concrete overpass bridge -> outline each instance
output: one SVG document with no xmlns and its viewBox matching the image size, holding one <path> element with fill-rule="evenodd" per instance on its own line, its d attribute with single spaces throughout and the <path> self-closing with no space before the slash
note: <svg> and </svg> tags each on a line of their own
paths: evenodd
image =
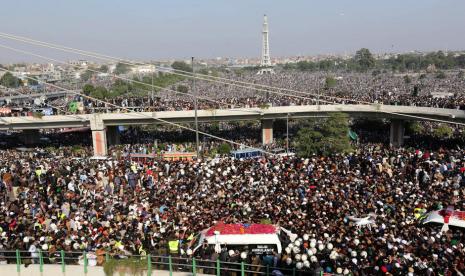
<svg viewBox="0 0 465 276">
<path fill-rule="evenodd" d="M 198 110 L 198 122 L 254 120 L 260 120 L 262 124 L 262 140 L 264 144 L 271 143 L 273 139 L 273 121 L 277 119 L 296 118 L 306 118 L 318 116 L 327 116 L 331 113 L 338 112 L 347 113 L 350 117 L 373 118 L 385 118 L 391 120 L 391 127 L 390 142 L 394 145 L 402 145 L 404 134 L 404 120 L 440 120 L 452 123 L 465 123 L 465 111 L 453 109 L 405 106 L 397 106 L 372 104 L 374 105 L 318 105 L 269 107 L 265 109 L 257 108 L 247 108 Z M 102 113 L 75 115 L 63 115 L 45 116 L 41 118 L 29 117 L 0 117 L 0 130 L 24 130 L 27 137 L 34 137 L 33 132 L 41 129 L 90 127 L 92 132 L 94 151 L 94 155 L 107 155 L 107 145 L 117 143 L 119 139 L 116 126 L 142 125 L 158 123 L 162 120 L 174 123 L 190 123 L 194 121 L 194 110 L 184 111 L 139 112 L 121 113 Z"/>
</svg>

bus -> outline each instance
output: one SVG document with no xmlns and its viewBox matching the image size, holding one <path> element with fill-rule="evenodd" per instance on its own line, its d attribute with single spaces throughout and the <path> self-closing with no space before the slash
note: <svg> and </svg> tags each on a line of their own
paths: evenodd
<svg viewBox="0 0 465 276">
<path fill-rule="evenodd" d="M 262 156 L 262 151 L 258 149 L 242 149 L 244 150 L 231 151 L 230 154 L 233 157 L 237 159 L 245 159 L 258 157 Z"/>
</svg>

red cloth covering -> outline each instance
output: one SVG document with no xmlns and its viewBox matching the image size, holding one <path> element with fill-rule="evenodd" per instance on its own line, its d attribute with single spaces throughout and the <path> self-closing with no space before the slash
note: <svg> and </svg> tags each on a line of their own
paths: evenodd
<svg viewBox="0 0 465 276">
<path fill-rule="evenodd" d="M 219 231 L 221 235 L 236 234 L 272 234 L 276 233 L 276 227 L 272 225 L 262 224 L 229 224 L 219 223 L 207 230 L 206 236 L 213 236 L 215 231 Z"/>
<path fill-rule="evenodd" d="M 457 211 L 450 209 L 444 209 L 439 212 L 439 213 L 444 219 L 444 223 L 449 223 L 450 217 L 455 217 L 458 219 L 465 220 L 465 211 Z"/>
<path fill-rule="evenodd" d="M 454 211 L 452 216 L 454 216 L 462 220 L 465 220 L 465 211 Z"/>
</svg>

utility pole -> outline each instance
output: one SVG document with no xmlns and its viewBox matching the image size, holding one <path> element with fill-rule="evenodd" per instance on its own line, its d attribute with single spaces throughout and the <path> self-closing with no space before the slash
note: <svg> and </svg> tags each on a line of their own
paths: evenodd
<svg viewBox="0 0 465 276">
<path fill-rule="evenodd" d="M 153 105 L 154 95 L 154 85 L 153 87 L 154 83 L 154 71 L 153 69 L 151 76 L 151 86 L 152 84 L 151 91 L 151 97 L 152 103 Z M 153 66 L 151 69 L 154 68 Z"/>
<path fill-rule="evenodd" d="M 195 123 L 196 143 L 196 153 L 197 159 L 198 161 L 200 156 L 199 151 L 199 142 L 198 123 L 198 108 L 197 95 L 195 87 L 195 79 L 194 62 L 194 58 L 193 56 L 191 60 L 192 66 L 193 81 L 192 86 L 192 93 L 194 97 L 194 101 L 195 117 Z"/>
<path fill-rule="evenodd" d="M 286 153 L 288 157 L 289 154 L 289 115 L 291 114 L 287 113 L 286 120 Z"/>
<path fill-rule="evenodd" d="M 320 104 L 320 83 L 318 83 L 317 90 L 317 106 L 321 105 Z M 318 73 L 316 74 L 320 74 L 320 69 L 321 71 L 320 64 L 320 60 L 318 60 Z"/>
</svg>

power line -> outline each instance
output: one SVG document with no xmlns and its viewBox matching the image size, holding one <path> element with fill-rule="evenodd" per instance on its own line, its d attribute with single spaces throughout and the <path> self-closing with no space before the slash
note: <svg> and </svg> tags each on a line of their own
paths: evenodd
<svg viewBox="0 0 465 276">
<path fill-rule="evenodd" d="M 18 49 L 4 45 L 0 45 L 2 47 L 10 50 L 27 54 L 38 57 L 44 59 L 53 61 L 64 64 L 69 64 L 66 62 L 62 61 L 52 58 L 47 57 L 30 52 Z M 258 89 L 257 87 L 257 91 L 267 92 L 280 95 L 285 96 L 307 100 L 314 100 L 314 99 L 306 97 L 294 95 L 290 95 L 283 93 L 275 91 L 271 91 L 263 89 Z M 113 74 L 114 77 L 120 79 L 137 83 L 142 84 L 149 87 L 152 85 L 138 81 L 126 78 Z M 152 86 L 159 89 L 163 89 L 163 90 L 185 95 L 184 93 L 166 88 L 158 86 Z M 202 99 L 213 102 L 217 104 L 226 105 L 222 103 L 208 98 L 202 97 L 198 97 Z M 85 70 L 97 73 L 101 73 L 102 72 L 87 68 Z M 322 100 L 321 101 L 328 103 L 334 104 L 334 102 Z M 247 88 L 248 87 L 240 86 L 239 87 Z M 2 37 L 1 32 L 0 37 Z M 68 52 L 70 51 L 72 50 L 68 50 Z M 54 48 L 56 47 L 51 47 Z M 235 109 L 230 109 L 233 110 Z"/>
<path fill-rule="evenodd" d="M 77 118 L 82 121 L 83 118 L 76 115 L 70 114 L 68 115 L 68 113 L 71 113 L 65 110 L 60 107 L 52 105 L 48 103 L 45 102 L 43 103 L 52 108 L 54 108 L 63 112 L 64 112 L 64 116 L 68 116 L 73 117 Z M 27 76 L 24 77 L 31 80 L 39 81 L 37 82 L 41 83 L 47 83 L 40 80 L 35 79 Z M 14 72 L 7 69 L 1 68 L 0 66 L 0 70 L 5 72 L 14 73 Z M 23 95 L 28 95 L 23 93 L 17 91 L 19 93 Z"/>
<path fill-rule="evenodd" d="M 308 95 L 315 95 L 319 97 L 323 97 L 349 101 L 367 104 L 374 104 L 369 102 L 331 96 L 308 93 L 290 89 L 282 88 L 259 84 L 250 83 L 202 74 L 194 74 L 196 75 L 200 75 L 206 78 L 197 77 L 188 72 L 175 69 L 167 69 L 163 67 L 157 67 L 160 69 L 170 73 L 203 80 L 216 82 L 239 87 L 253 89 L 259 91 L 268 92 L 280 95 L 309 100 L 314 100 L 310 98 L 293 95 L 290 95 L 273 91 L 271 91 L 254 87 L 240 86 L 230 83 L 222 82 L 206 79 L 207 78 L 214 78 L 239 83 L 273 89 L 274 89 Z M 147 63 L 128 62 L 119 58 L 97 53 L 64 46 L 56 44 L 44 42 L 32 39 L 0 32 L 0 37 L 45 47 L 78 54 L 105 60 L 117 61 L 124 64 L 131 65 L 147 65 Z M 463 123 L 434 119 L 426 117 L 417 116 L 385 111 L 381 111 L 384 113 L 400 116 L 415 118 L 425 120 L 441 122 L 453 124 L 464 125 Z M 41 57 L 45 59 L 53 60 L 55 59 L 48 58 L 9 47 L 8 48 L 15 51 L 19 51 Z M 154 87 L 177 93 L 181 93 L 180 92 L 160 87 L 154 86 Z M 126 78 L 122 78 L 116 75 L 114 76 L 125 80 L 137 82 Z M 90 69 L 85 69 L 87 70 L 99 73 L 101 72 Z M 138 82 L 147 86 L 151 85 L 142 82 Z M 183 73 L 174 73 L 171 71 L 178 71 Z M 329 101 L 319 100 L 329 103 L 335 103 Z M 62 63 L 67 64 L 66 62 L 56 61 Z M 127 109 L 122 107 L 116 106 L 120 108 Z M 0 46 L 5 48 L 2 44 Z"/>
<path fill-rule="evenodd" d="M 134 113 L 143 117 L 149 118 L 155 120 L 184 129 L 195 132 L 195 129 L 165 120 L 151 116 L 149 116 L 143 113 L 134 112 L 133 110 L 102 100 L 88 96 L 84 94 L 67 89 L 54 84 L 48 84 L 49 86 L 78 95 L 91 100 L 98 102 L 104 103 L 109 105 L 115 107 L 128 111 L 128 113 L 120 113 L 118 114 L 127 115 L 130 113 Z M 257 148 L 253 147 L 227 139 L 214 135 L 202 131 L 198 131 L 198 133 L 212 138 L 233 144 L 238 146 L 256 150 L 269 155 L 274 155 L 276 154 Z M 12 71 L 6 69 L 0 68 L 3 71 L 12 73 Z M 82 118 L 76 115 L 73 115 L 81 120 Z M 71 114 L 66 116 L 72 116 Z"/>
<path fill-rule="evenodd" d="M 3 48 L 13 51 L 37 57 L 46 60 L 57 62 L 57 63 L 69 65 L 67 62 L 41 55 L 15 48 L 0 44 L 0 47 Z M 151 86 L 162 90 L 176 93 L 180 94 L 185 95 L 184 93 L 167 88 L 166 88 L 159 86 L 149 84 L 139 81 L 135 80 L 131 80 L 131 79 L 112 74 L 113 77 L 130 82 L 141 84 L 145 86 Z M 226 104 L 209 98 L 203 97 L 199 97 L 197 98 L 215 103 L 221 106 L 222 105 L 228 105 Z M 87 68 L 85 70 L 96 73 L 102 73 L 99 71 Z M 228 110 L 235 111 L 244 111 L 242 110 L 234 109 L 230 109 Z M 187 96 L 192 96 L 194 95 L 187 94 Z M 258 113 L 254 111 L 250 112 L 256 113 Z M 143 90 L 149 92 L 151 91 L 145 90 Z"/>
<path fill-rule="evenodd" d="M 302 95 L 311 96 L 318 96 L 340 100 L 350 101 L 362 103 L 373 104 L 369 102 L 365 102 L 356 100 L 317 94 L 303 92 L 295 90 L 270 86 L 231 80 L 226 78 L 220 78 L 228 81 L 251 85 L 251 87 L 247 86 L 241 86 L 234 83 L 230 83 L 207 79 L 210 78 L 216 78 L 208 75 L 200 74 L 201 75 L 208 78 L 203 78 L 194 76 L 189 72 L 174 69 L 172 70 L 162 67 L 157 67 L 162 71 L 173 74 L 193 78 L 225 84 L 242 88 L 244 88 L 281 95 L 296 98 L 313 99 L 294 95 L 290 95 L 282 93 L 278 93 L 277 91 L 271 91 L 255 87 L 258 86 L 269 89 L 273 89 L 297 93 Z M 148 65 L 147 63 L 133 62 L 128 61 L 114 57 L 97 53 L 64 46 L 60 45 L 36 40 L 19 36 L 3 33 L 0 32 L 0 37 L 18 41 L 49 48 L 73 53 L 104 60 L 116 62 L 132 66 L 135 65 Z M 335 103 L 335 102 L 320 100 L 329 103 Z M 175 73 L 172 71 L 181 72 L 183 73 Z"/>
<path fill-rule="evenodd" d="M 394 112 L 385 111 L 381 111 L 381 112 L 392 115 L 395 115 L 403 117 L 411 118 L 429 121 L 443 123 L 453 124 L 465 126 L 465 123 L 455 122 L 445 120 L 437 119 L 432 118 L 406 114 Z"/>
</svg>

